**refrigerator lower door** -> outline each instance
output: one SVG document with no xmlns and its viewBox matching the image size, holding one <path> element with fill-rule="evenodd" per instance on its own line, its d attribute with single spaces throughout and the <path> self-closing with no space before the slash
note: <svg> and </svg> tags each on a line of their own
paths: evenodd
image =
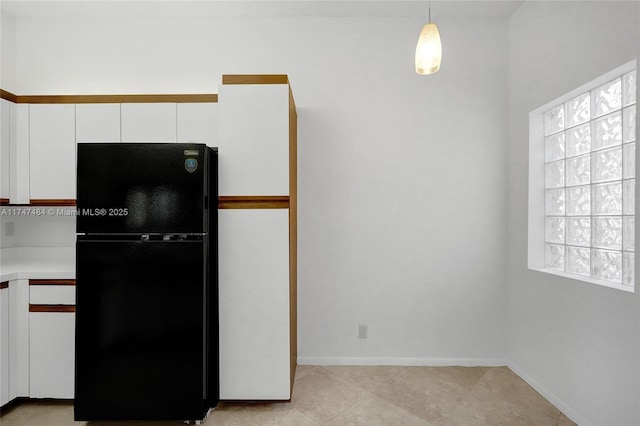
<svg viewBox="0 0 640 426">
<path fill-rule="evenodd" d="M 77 241 L 75 420 L 147 419 L 152 420 L 196 420 L 204 417 L 208 408 L 206 401 L 206 298 L 205 243 L 201 241 Z"/>
</svg>

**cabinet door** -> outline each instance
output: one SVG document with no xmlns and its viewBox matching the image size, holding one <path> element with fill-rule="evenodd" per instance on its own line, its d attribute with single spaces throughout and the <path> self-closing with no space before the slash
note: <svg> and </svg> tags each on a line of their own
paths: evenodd
<svg viewBox="0 0 640 426">
<path fill-rule="evenodd" d="M 10 401 L 9 386 L 9 379 L 10 375 L 9 364 L 9 296 L 8 283 L 0 283 L 0 407 Z"/>
<path fill-rule="evenodd" d="M 75 173 L 75 106 L 66 104 L 35 104 L 29 106 L 30 182 L 30 199 L 74 199 L 76 190 Z"/>
<path fill-rule="evenodd" d="M 113 104 L 76 104 L 76 142 L 90 143 L 95 142 L 102 142 L 107 143 L 116 142 L 120 142 L 121 138 L 120 133 L 120 104 L 117 103 Z"/>
<path fill-rule="evenodd" d="M 126 103 L 121 105 L 122 138 L 122 142 L 176 142 L 176 103 Z"/>
<path fill-rule="evenodd" d="M 256 210 L 219 210 L 219 287 L 220 399 L 232 399 L 282 400 L 290 398 L 290 364 L 288 209 Z"/>
<path fill-rule="evenodd" d="M 29 353 L 30 367 L 30 398 L 74 398 L 75 322 L 75 312 L 31 312 L 29 317 L 30 327 L 30 349 Z"/>
<path fill-rule="evenodd" d="M 1 99 L 1 106 L 0 111 L 1 115 L 0 132 L 0 198 L 8 200 L 10 197 L 10 181 L 11 177 L 10 164 L 10 145 L 12 113 L 12 108 L 15 116 L 15 105 L 5 99 Z"/>
<path fill-rule="evenodd" d="M 289 195 L 289 85 L 248 85 L 221 85 L 219 89 L 219 145 L 221 154 L 219 160 L 219 195 Z"/>
<path fill-rule="evenodd" d="M 211 147 L 217 147 L 218 139 L 218 103 L 177 103 L 177 142 L 184 143 L 203 143 Z"/>
<path fill-rule="evenodd" d="M 9 382 L 10 399 L 12 400 L 18 397 L 29 397 L 29 284 L 28 280 L 18 280 L 10 281 L 9 288 L 9 362 L 10 373 Z"/>
</svg>

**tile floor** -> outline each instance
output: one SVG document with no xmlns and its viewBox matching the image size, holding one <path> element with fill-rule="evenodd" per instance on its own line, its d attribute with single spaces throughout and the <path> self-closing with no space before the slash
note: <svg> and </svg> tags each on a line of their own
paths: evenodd
<svg viewBox="0 0 640 426">
<path fill-rule="evenodd" d="M 451 425 L 470 426 L 474 425 L 507 426 L 523 425 L 542 426 L 567 426 L 575 424 L 506 367 L 429 367 L 299 366 L 296 374 L 293 398 L 290 403 L 221 403 L 203 423 L 207 426 L 223 425 L 228 426 L 320 426 L 356 425 L 377 426 L 418 425 L 422 426 Z M 1 426 L 52 426 L 83 425 L 88 423 L 73 421 L 73 410 L 71 402 L 40 400 L 19 404 L 0 413 Z M 180 422 L 90 422 L 89 425 L 145 426 L 152 425 L 164 426 L 185 425 Z"/>
</svg>

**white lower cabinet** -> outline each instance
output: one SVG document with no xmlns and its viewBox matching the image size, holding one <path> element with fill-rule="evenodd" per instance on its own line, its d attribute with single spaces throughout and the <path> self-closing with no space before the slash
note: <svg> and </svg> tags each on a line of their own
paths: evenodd
<svg viewBox="0 0 640 426">
<path fill-rule="evenodd" d="M 289 254 L 288 209 L 245 210 L 237 209 L 219 210 L 219 302 L 220 370 L 220 398 L 230 400 L 289 400 L 291 393 L 291 363 L 289 272 Z"/>
<path fill-rule="evenodd" d="M 8 282 L 0 283 L 0 407 L 10 401 L 9 386 L 10 369 L 9 364 L 9 295 Z"/>
<path fill-rule="evenodd" d="M 28 284 L 28 280 L 14 280 L 0 284 L 0 406 L 5 404 L 18 397 L 29 397 L 29 365 Z"/>
<path fill-rule="evenodd" d="M 75 280 L 29 280 L 29 397 L 34 398 L 57 398 L 70 399 L 74 397 L 75 357 Z"/>
<path fill-rule="evenodd" d="M 75 332 L 75 312 L 31 312 L 29 320 L 30 324 L 30 356 L 29 393 L 31 398 L 74 398 L 74 362 Z"/>
</svg>

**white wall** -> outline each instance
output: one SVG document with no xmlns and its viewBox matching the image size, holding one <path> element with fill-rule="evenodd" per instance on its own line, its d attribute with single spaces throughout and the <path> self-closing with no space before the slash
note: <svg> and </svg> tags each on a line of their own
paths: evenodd
<svg viewBox="0 0 640 426">
<path fill-rule="evenodd" d="M 15 45 L 16 37 L 15 19 L 9 14 L 4 12 L 0 12 L 0 88 L 11 91 L 15 87 L 16 59 L 16 52 Z M 14 247 L 16 244 L 16 237 L 4 237 L 5 222 L 16 222 L 9 218 L 4 216 L 0 218 L 0 248 Z"/>
<path fill-rule="evenodd" d="M 640 362 L 638 316 L 640 305 L 638 295 L 527 270 L 527 218 L 528 112 L 638 56 L 640 38 L 638 20 L 640 3 L 636 2 L 526 2 L 509 20 L 509 133 L 508 260 L 509 318 L 508 357 L 513 368 L 581 425 L 640 425 L 638 379 Z"/>
<path fill-rule="evenodd" d="M 434 358 L 474 359 L 484 364 L 504 360 L 506 221 L 506 97 L 507 21 L 499 18 L 444 18 L 439 21 L 445 52 L 441 72 L 432 76 L 417 76 L 413 69 L 414 48 L 423 19 L 391 18 L 113 18 L 53 19 L 19 18 L 17 22 L 17 94 L 166 93 L 215 93 L 222 73 L 286 73 L 290 76 L 299 116 L 299 354 L 302 362 L 344 362 L 351 356 L 362 362 L 392 362 L 404 358 L 419 358 L 410 362 L 433 362 Z M 358 340 L 358 324 L 369 325 L 369 339 Z"/>
<path fill-rule="evenodd" d="M 4 90 L 12 91 L 16 86 L 16 26 L 15 18 L 11 15 L 0 10 L 0 56 L 2 60 L 0 62 L 0 87 Z"/>
</svg>

